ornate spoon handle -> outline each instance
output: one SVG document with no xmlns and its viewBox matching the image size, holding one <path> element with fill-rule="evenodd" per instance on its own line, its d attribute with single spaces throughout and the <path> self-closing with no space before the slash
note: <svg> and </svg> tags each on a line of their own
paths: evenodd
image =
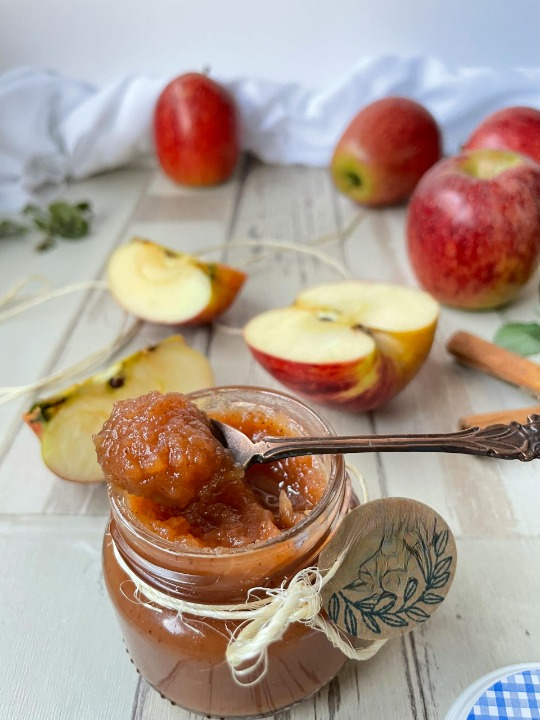
<svg viewBox="0 0 540 720">
<path fill-rule="evenodd" d="M 482 428 L 474 427 L 453 433 L 441 434 L 347 437 L 308 438 L 304 437 L 283 438 L 275 437 L 265 437 L 259 442 L 255 443 L 253 461 L 264 462 L 302 455 L 313 454 L 375 452 L 441 452 L 485 456 L 508 460 L 515 459 L 526 461 L 540 458 L 540 415 L 530 415 L 525 425 L 514 421 L 507 424 L 496 424 Z"/>
</svg>

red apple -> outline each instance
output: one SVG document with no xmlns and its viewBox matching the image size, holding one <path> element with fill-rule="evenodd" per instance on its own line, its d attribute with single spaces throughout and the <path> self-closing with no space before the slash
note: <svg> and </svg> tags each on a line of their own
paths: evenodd
<svg viewBox="0 0 540 720">
<path fill-rule="evenodd" d="M 514 151 L 528 156 L 540 163 L 540 111 L 530 107 L 516 106 L 506 108 L 498 111 L 486 117 L 473 132 L 465 144 L 463 150 L 470 150 L 480 148 L 488 148 Z"/>
<path fill-rule="evenodd" d="M 421 367 L 431 347 L 437 325 L 439 306 L 427 293 L 399 285 L 352 281 L 315 286 L 302 292 L 291 306 L 267 311 L 250 320 L 244 330 L 244 338 L 254 357 L 266 370 L 287 387 L 315 402 L 350 411 L 363 411 L 373 409 L 386 403 L 404 388 Z"/>
<path fill-rule="evenodd" d="M 173 250 L 144 238 L 134 237 L 130 242 L 120 246 L 111 254 L 107 266 L 107 279 L 111 293 L 120 305 L 138 318 L 152 322 L 173 325 L 198 325 L 210 323 L 232 305 L 247 276 L 243 271 L 221 263 L 203 261 L 196 257 Z"/>
<path fill-rule="evenodd" d="M 441 156 L 441 134 L 437 123 L 431 114 L 420 104 L 410 99 L 401 97 L 388 97 L 372 103 L 364 108 L 353 118 L 336 145 L 331 163 L 331 174 L 337 189 L 358 203 L 374 207 L 391 205 L 404 200 L 409 196 L 422 176 Z"/>
<path fill-rule="evenodd" d="M 484 309 L 498 307 L 510 301 L 534 273 L 540 258 L 540 165 L 522 155 L 506 151 L 479 149 L 440 161 L 422 178 L 409 203 L 407 221 L 408 253 L 419 282 L 427 291 L 444 304 L 467 309 Z"/>
<path fill-rule="evenodd" d="M 164 88 L 157 101 L 154 113 L 154 140 L 158 160 L 164 172 L 175 182 L 191 186 L 209 186 L 221 183 L 230 178 L 238 161 L 240 149 L 240 119 L 234 99 L 227 90 L 204 74 L 190 73 L 177 77 Z"/>
</svg>

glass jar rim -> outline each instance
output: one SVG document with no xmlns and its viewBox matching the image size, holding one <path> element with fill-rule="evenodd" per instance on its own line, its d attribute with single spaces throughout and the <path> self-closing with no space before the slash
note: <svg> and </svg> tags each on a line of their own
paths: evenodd
<svg viewBox="0 0 540 720">
<path fill-rule="evenodd" d="M 339 493 L 340 483 L 344 483 L 345 473 L 344 457 L 340 454 L 328 456 L 330 462 L 327 485 L 321 499 L 303 520 L 274 537 L 242 547 L 194 548 L 184 547 L 177 541 L 172 541 L 158 536 L 145 528 L 142 522 L 138 520 L 125 503 L 126 492 L 110 484 L 108 484 L 108 493 L 113 516 L 117 524 L 125 528 L 141 542 L 151 545 L 168 554 L 197 558 L 240 556 L 245 557 L 249 552 L 265 551 L 281 543 L 286 542 L 303 532 L 305 528 L 317 520 L 325 510 L 334 494 Z M 186 394 L 190 399 L 195 400 L 213 395 L 224 395 L 244 392 L 277 397 L 293 403 L 308 418 L 319 424 L 322 430 L 333 436 L 336 432 L 328 421 L 300 399 L 281 391 L 259 386 L 237 385 L 224 385 L 199 390 Z"/>
</svg>

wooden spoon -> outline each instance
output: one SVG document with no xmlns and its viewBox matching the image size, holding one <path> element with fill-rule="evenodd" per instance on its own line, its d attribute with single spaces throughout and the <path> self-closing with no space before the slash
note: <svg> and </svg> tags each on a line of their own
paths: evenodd
<svg viewBox="0 0 540 720">
<path fill-rule="evenodd" d="M 406 633 L 429 618 L 446 597 L 454 577 L 457 558 L 455 541 L 452 532 L 442 517 L 427 505 L 414 500 L 403 498 L 383 498 L 359 506 L 346 515 L 338 529 L 319 557 L 318 566 L 322 572 L 329 570 L 342 553 L 346 553 L 337 571 L 322 588 L 321 594 L 324 607 L 329 617 L 341 630 L 354 637 L 370 641 L 385 639 Z"/>
</svg>

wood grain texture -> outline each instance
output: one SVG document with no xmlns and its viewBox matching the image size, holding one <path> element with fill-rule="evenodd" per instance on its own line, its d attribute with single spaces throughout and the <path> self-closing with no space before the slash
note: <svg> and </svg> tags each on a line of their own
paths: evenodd
<svg viewBox="0 0 540 720">
<path fill-rule="evenodd" d="M 21 275 L 40 272 L 58 286 L 77 280 L 101 278 L 110 250 L 136 233 L 191 253 L 214 247 L 209 256 L 248 268 L 249 279 L 237 302 L 215 326 L 183 331 L 186 341 L 209 355 L 219 384 L 255 384 L 278 388 L 277 383 L 255 363 L 243 342 L 240 328 L 255 312 L 289 303 L 302 287 L 339 278 L 336 268 L 302 252 L 260 247 L 263 237 L 298 247 L 316 248 L 343 264 L 352 277 L 416 284 L 406 254 L 403 206 L 382 211 L 362 210 L 335 194 L 325 169 L 265 166 L 252 160 L 242 166 L 232 182 L 206 192 L 179 189 L 153 170 L 125 170 L 71 186 L 70 199 L 91 199 L 97 212 L 92 237 L 82 243 L 65 243 L 47 255 L 35 255 L 29 243 L 5 243 L 0 293 Z M 445 518 L 457 538 L 459 560 L 452 590 L 436 615 L 408 636 L 392 640 L 368 663 L 349 663 L 327 688 L 298 706 L 278 714 L 279 720 L 345 720 L 361 718 L 440 720 L 461 690 L 477 677 L 501 665 L 538 659 L 540 637 L 537 568 L 540 564 L 539 487 L 537 465 L 446 455 L 380 454 L 346 458 L 364 476 L 371 498 L 386 496 L 412 497 L 430 505 Z M 0 597 L 3 609 L 0 666 L 0 717 L 18 720 L 195 720 L 190 713 L 171 706 L 138 676 L 125 653 L 118 628 L 101 581 L 100 543 L 108 511 L 104 485 L 83 486 L 59 480 L 42 465 L 37 438 L 22 424 L 21 413 L 33 400 L 32 396 L 0 406 L 0 559 L 3 569 Z M 318 407 L 339 434 L 451 432 L 461 417 L 523 407 L 523 393 L 515 387 L 456 364 L 445 346 L 458 329 L 489 339 L 503 321 L 526 318 L 536 304 L 536 290 L 532 282 L 513 305 L 500 311 L 474 314 L 443 308 L 434 345 L 424 366 L 406 389 L 383 409 L 355 415 Z M 94 292 L 72 297 L 0 324 L 3 384 L 23 383 L 77 360 L 115 334 L 120 317 L 109 296 Z M 124 354 L 167 336 L 172 330 L 144 323 Z"/>
</svg>

